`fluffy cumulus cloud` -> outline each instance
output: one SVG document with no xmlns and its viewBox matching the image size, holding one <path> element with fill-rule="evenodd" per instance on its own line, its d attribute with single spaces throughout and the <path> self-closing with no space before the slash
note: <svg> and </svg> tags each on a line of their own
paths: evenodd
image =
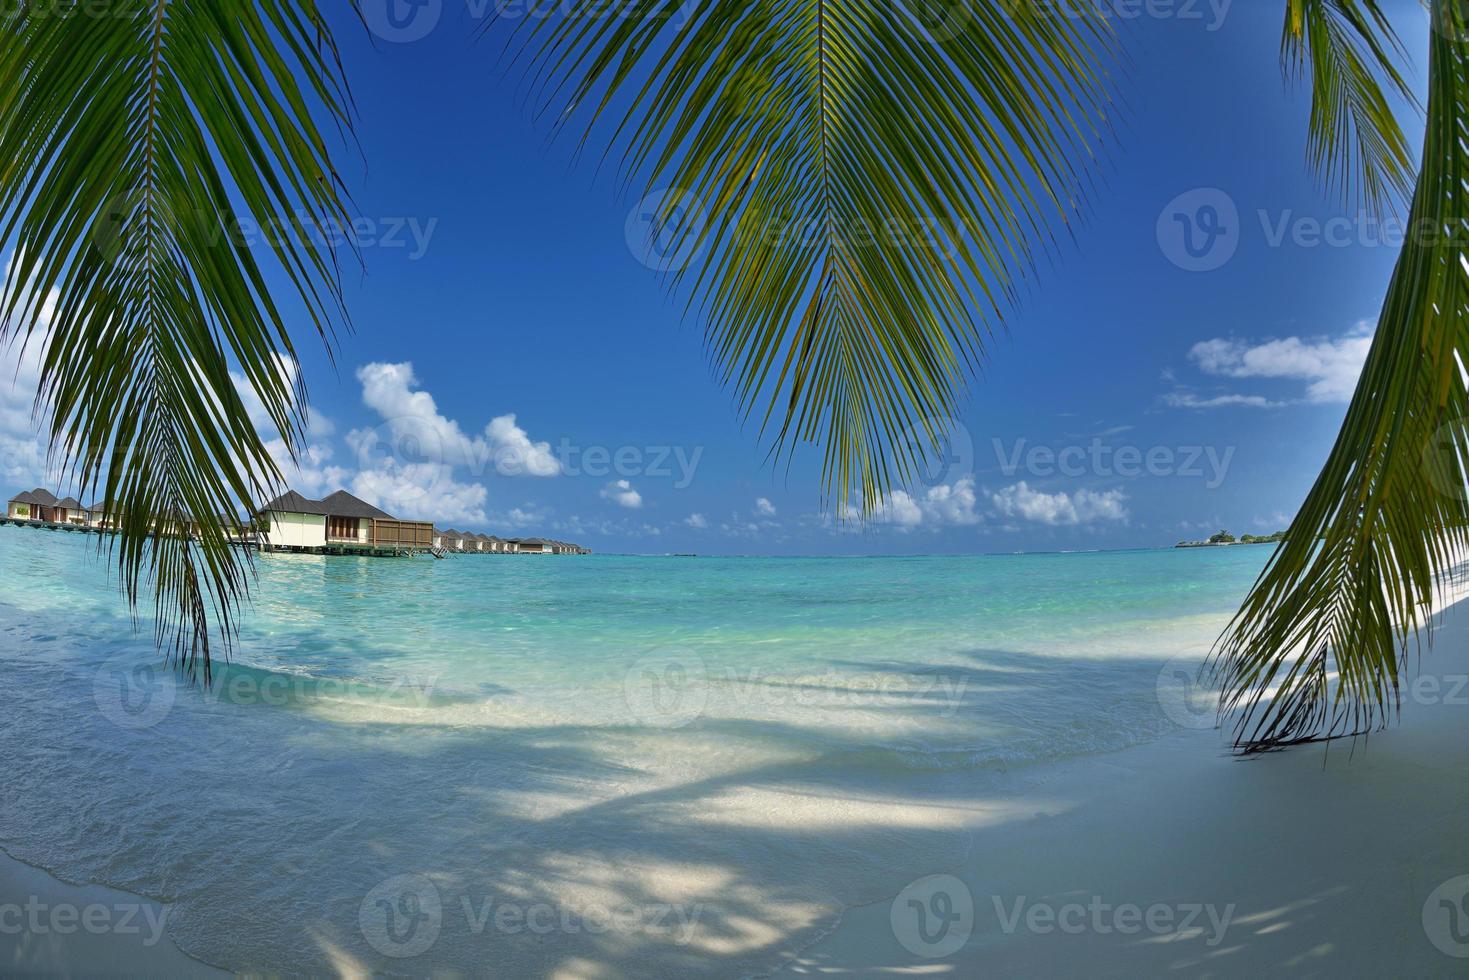
<svg viewBox="0 0 1469 980">
<path fill-rule="evenodd" d="M 707 519 L 702 513 L 692 513 L 683 522 L 686 526 L 698 530 L 706 529 L 709 525 Z"/>
<path fill-rule="evenodd" d="M 769 499 L 763 497 L 756 499 L 754 510 L 757 516 L 764 517 L 773 517 L 777 514 L 777 509 Z"/>
<path fill-rule="evenodd" d="M 443 467 L 432 464 L 394 464 L 383 468 L 359 471 L 352 480 L 351 492 L 401 519 L 434 521 L 440 524 L 484 524 L 486 520 L 485 506 L 488 494 L 483 485 L 454 481 Z"/>
<path fill-rule="evenodd" d="M 547 442 L 534 442 L 516 422 L 516 415 L 510 414 L 494 418 L 486 428 L 486 435 L 494 454 L 496 469 L 505 475 L 526 475 L 538 477 L 553 477 L 562 473 L 562 465 Z"/>
<path fill-rule="evenodd" d="M 282 474 L 286 485 L 309 497 L 320 497 L 345 487 L 351 475 L 351 471 L 333 462 L 335 449 L 326 441 L 310 442 L 292 459 L 283 440 L 276 438 L 266 441 L 266 448 Z"/>
<path fill-rule="evenodd" d="M 358 369 L 364 403 L 380 417 L 383 423 L 372 431 L 372 443 L 421 461 L 436 461 L 452 467 L 466 467 L 477 477 L 491 469 L 504 476 L 555 477 L 563 471 L 548 442 L 535 442 L 519 424 L 514 413 L 493 418 L 481 434 L 468 435 L 457 421 L 442 415 L 432 394 L 420 388 L 411 362 L 396 363 L 371 363 Z M 357 441 L 368 444 L 364 437 Z"/>
<path fill-rule="evenodd" d="M 45 441 L 41 435 L 50 420 L 34 415 L 35 398 L 39 385 L 41 361 L 50 333 L 57 297 L 53 292 L 43 304 L 33 333 L 29 339 L 14 336 L 0 344 L 0 479 L 10 488 L 55 484 L 54 474 L 47 474 Z M 8 290 L 11 256 L 6 262 L 4 288 Z"/>
<path fill-rule="evenodd" d="M 331 419 L 320 413 L 307 411 L 305 439 L 293 459 L 284 439 L 280 437 L 262 401 L 244 372 L 230 371 L 230 377 L 250 419 L 265 440 L 265 448 L 282 475 L 286 485 L 309 497 L 319 497 L 347 486 L 352 472 L 338 463 L 331 439 L 335 432 L 335 425 Z M 297 365 L 285 357 L 277 357 L 277 369 L 287 385 L 294 385 L 298 371 Z"/>
<path fill-rule="evenodd" d="M 1126 496 L 1121 490 L 1099 492 L 1083 489 L 1070 493 L 1065 492 L 1047 493 L 1030 487 L 1024 480 L 991 495 L 992 503 L 997 513 L 1008 518 L 1054 526 L 1071 526 L 1103 522 L 1123 522 L 1129 517 L 1125 504 Z"/>
<path fill-rule="evenodd" d="M 309 416 L 306 443 L 293 461 L 243 374 L 231 374 L 247 411 L 262 434 L 288 485 L 308 496 L 322 496 L 342 487 L 400 518 L 438 521 L 441 525 L 496 526 L 510 528 L 543 527 L 548 517 L 519 507 L 504 511 L 488 510 L 489 492 L 481 481 L 485 475 L 551 477 L 563 471 L 548 442 L 534 440 L 511 413 L 492 419 L 479 434 L 471 434 L 455 420 L 444 415 L 432 394 L 422 388 L 410 362 L 366 364 L 357 370 L 363 402 L 380 420 L 380 424 L 352 429 L 344 436 L 347 452 L 339 456 L 334 445 L 335 424 L 315 412 Z M 288 382 L 295 379 L 295 367 L 283 361 L 279 368 Z"/>
<path fill-rule="evenodd" d="M 1190 359 L 1206 374 L 1237 379 L 1287 379 L 1305 382 L 1304 401 L 1320 404 L 1344 402 L 1350 400 L 1372 341 L 1367 325 L 1361 324 L 1349 334 L 1340 338 L 1303 338 L 1295 336 L 1254 343 L 1242 340 L 1217 338 L 1195 344 L 1189 353 Z M 1184 407 L 1213 407 L 1228 405 L 1267 407 L 1274 403 L 1252 396 L 1223 396 L 1204 400 Z"/>
<path fill-rule="evenodd" d="M 622 507 L 632 509 L 640 508 L 644 502 L 640 493 L 625 478 L 608 483 L 600 492 L 602 498 L 612 501 Z"/>
<path fill-rule="evenodd" d="M 982 515 L 977 511 L 978 496 L 973 478 L 966 477 L 949 484 L 942 484 L 916 493 L 896 489 L 886 500 L 876 519 L 880 522 L 907 529 L 923 526 L 966 526 L 981 523 Z"/>
<path fill-rule="evenodd" d="M 41 343 L 36 342 L 24 347 L 20 341 L 13 340 L 0 347 L 0 477 L 7 486 L 31 486 L 47 482 L 45 442 L 40 435 L 44 421 L 33 415 L 34 402 L 39 382 Z"/>
<path fill-rule="evenodd" d="M 507 477 L 552 477 L 560 475 L 563 467 L 548 442 L 534 440 L 511 413 L 493 418 L 480 433 L 470 434 L 459 422 L 444 415 L 432 394 L 422 388 L 411 363 L 371 363 L 358 369 L 363 401 L 382 421 L 377 427 L 355 429 L 346 436 L 358 468 L 351 485 L 352 492 L 400 517 L 473 525 L 492 523 L 486 509 L 489 493 L 479 480 L 492 473 Z"/>
</svg>

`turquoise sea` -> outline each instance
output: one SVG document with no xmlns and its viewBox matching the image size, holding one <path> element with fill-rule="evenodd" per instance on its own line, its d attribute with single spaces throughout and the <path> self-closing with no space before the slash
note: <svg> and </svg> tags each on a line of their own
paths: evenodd
<svg viewBox="0 0 1469 980">
<path fill-rule="evenodd" d="M 188 954 L 229 969 L 313 973 L 350 968 L 422 976 L 434 970 L 503 976 L 734 975 L 758 971 L 820 933 L 844 907 L 893 894 L 917 874 L 944 871 L 966 855 L 966 824 L 984 801 L 1043 780 L 1047 766 L 1211 724 L 1186 679 L 1264 564 L 1269 547 L 1014 556 L 850 559 L 465 556 L 445 561 L 264 556 L 233 660 L 206 691 L 159 668 L 146 618 L 135 627 L 92 537 L 3 527 L 0 531 L 0 747 L 0 848 L 68 880 L 106 883 L 169 903 L 169 933 Z"/>
</svg>

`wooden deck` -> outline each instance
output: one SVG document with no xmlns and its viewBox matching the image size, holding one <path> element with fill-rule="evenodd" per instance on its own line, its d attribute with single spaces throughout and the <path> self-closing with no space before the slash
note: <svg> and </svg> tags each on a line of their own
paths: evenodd
<svg viewBox="0 0 1469 980">
<path fill-rule="evenodd" d="M 368 557 L 410 557 L 434 553 L 431 547 L 424 548 L 330 542 L 323 546 L 299 546 L 271 545 L 267 543 L 255 543 L 250 546 L 258 548 L 262 553 Z"/>
</svg>

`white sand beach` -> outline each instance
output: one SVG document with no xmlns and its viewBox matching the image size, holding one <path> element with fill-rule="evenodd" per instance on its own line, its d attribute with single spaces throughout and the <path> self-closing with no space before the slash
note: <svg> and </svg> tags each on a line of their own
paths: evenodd
<svg viewBox="0 0 1469 980">
<path fill-rule="evenodd" d="M 975 802 L 971 849 L 959 867 L 913 867 L 915 881 L 936 874 L 947 897 L 936 904 L 931 890 L 918 898 L 929 914 L 953 918 L 946 931 L 932 918 L 922 939 L 906 903 L 889 899 L 849 910 L 826 937 L 786 956 L 776 972 L 787 976 L 988 975 L 1013 977 L 1272 976 L 1456 976 L 1469 964 L 1469 940 L 1442 901 L 1458 902 L 1469 889 L 1469 859 L 1469 684 L 1469 609 L 1449 609 L 1421 672 L 1414 670 L 1400 725 L 1357 745 L 1308 746 L 1249 760 L 1229 756 L 1217 731 L 1180 733 L 1138 748 L 1035 769 L 1016 799 Z M 149 933 L 160 907 L 109 888 L 69 885 L 9 858 L 0 861 L 0 906 L 137 907 L 138 933 L 14 929 L 18 911 L 0 923 L 0 973 L 17 974 L 185 976 L 211 971 Z M 590 962 L 562 976 L 613 977 L 617 969 Z M 342 958 L 336 969 L 351 975 L 354 963 Z"/>
<path fill-rule="evenodd" d="M 1356 744 L 1344 740 L 1241 760 L 1224 752 L 1219 732 L 1183 733 L 1137 749 L 1050 768 L 1037 784 L 1032 816 L 975 832 L 973 850 L 961 869 L 914 869 L 955 875 L 964 887 L 948 889 L 973 902 L 973 933 L 947 957 L 916 956 L 896 938 L 890 901 L 848 911 L 834 933 L 795 956 L 782 974 L 806 976 L 932 975 L 1030 977 L 1464 976 L 1469 969 L 1469 710 L 1469 608 L 1462 602 L 1449 609 L 1422 664 L 1411 664 L 1400 724 Z M 1117 910 L 1124 905 L 1154 912 L 1159 923 L 1195 918 L 1191 929 L 1151 931 Z M 1459 905 L 1452 921 L 1444 901 Z M 897 933 L 913 936 L 900 917 Z"/>
</svg>

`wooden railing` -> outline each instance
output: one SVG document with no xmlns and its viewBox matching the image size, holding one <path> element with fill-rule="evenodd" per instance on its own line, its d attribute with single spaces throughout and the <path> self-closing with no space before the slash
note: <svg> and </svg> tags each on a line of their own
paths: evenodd
<svg viewBox="0 0 1469 980">
<path fill-rule="evenodd" d="M 434 529 L 433 523 L 390 520 L 372 520 L 369 532 L 369 544 L 382 547 L 393 547 L 427 550 L 433 547 Z"/>
</svg>

